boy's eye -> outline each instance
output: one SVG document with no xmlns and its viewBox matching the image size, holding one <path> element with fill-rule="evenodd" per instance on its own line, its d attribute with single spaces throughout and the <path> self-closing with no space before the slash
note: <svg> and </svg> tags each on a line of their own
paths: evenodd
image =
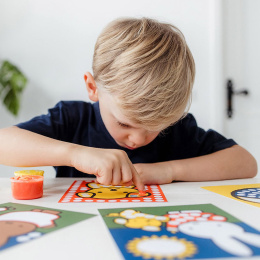
<svg viewBox="0 0 260 260">
<path fill-rule="evenodd" d="M 120 127 L 128 128 L 129 126 L 129 125 L 122 123 L 118 121 L 117 120 L 118 125 L 122 126 Z"/>
</svg>

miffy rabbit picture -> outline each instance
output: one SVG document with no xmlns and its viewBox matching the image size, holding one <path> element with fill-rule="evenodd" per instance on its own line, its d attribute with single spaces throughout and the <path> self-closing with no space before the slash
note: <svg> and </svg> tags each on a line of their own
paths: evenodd
<svg viewBox="0 0 260 260">
<path fill-rule="evenodd" d="M 32 240 L 40 238 L 45 235 L 71 225 L 87 219 L 94 216 L 93 214 L 89 214 L 57 209 L 49 208 L 17 203 L 7 203 L 3 204 L 0 204 L 0 252 L 8 248 L 21 244 L 23 244 Z"/>
<path fill-rule="evenodd" d="M 196 205 L 169 206 L 161 207 L 147 207 L 108 209 L 98 209 L 103 218 L 109 230 L 125 259 L 184 259 L 239 258 L 246 259 L 256 256 L 260 256 L 260 232 L 244 223 L 235 217 L 215 206 L 211 204 L 200 204 Z"/>
</svg>

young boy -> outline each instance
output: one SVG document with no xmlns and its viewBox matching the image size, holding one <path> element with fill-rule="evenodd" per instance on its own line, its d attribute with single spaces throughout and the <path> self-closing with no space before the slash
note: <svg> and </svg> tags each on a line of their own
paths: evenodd
<svg viewBox="0 0 260 260">
<path fill-rule="evenodd" d="M 129 19 L 115 20 L 107 26 L 97 40 L 93 60 L 93 76 L 88 71 L 84 76 L 85 81 L 90 100 L 94 101 L 94 104 L 76 101 L 68 101 L 60 102 L 45 115 L 38 116 L 27 122 L 8 128 L 0 130 L 0 163 L 13 166 L 55 166 L 57 173 L 57 177 L 88 177 L 88 174 L 95 174 L 97 182 L 107 185 L 111 184 L 116 185 L 134 183 L 140 191 L 144 188 L 143 184 L 162 184 L 174 181 L 205 181 L 254 177 L 257 172 L 257 165 L 255 159 L 244 149 L 238 145 L 231 139 L 227 139 L 213 130 L 205 131 L 198 127 L 193 116 L 187 112 L 190 102 L 195 73 L 195 67 L 192 55 L 181 32 L 174 26 L 149 19 Z"/>
</svg>

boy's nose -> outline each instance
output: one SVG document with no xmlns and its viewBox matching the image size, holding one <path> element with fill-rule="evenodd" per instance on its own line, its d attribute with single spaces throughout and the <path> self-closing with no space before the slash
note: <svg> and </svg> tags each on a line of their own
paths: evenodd
<svg viewBox="0 0 260 260">
<path fill-rule="evenodd" d="M 128 136 L 128 140 L 130 141 L 132 147 L 134 148 L 139 147 L 145 144 L 146 138 L 146 134 L 142 132 L 136 132 L 138 133 L 133 133 Z"/>
</svg>

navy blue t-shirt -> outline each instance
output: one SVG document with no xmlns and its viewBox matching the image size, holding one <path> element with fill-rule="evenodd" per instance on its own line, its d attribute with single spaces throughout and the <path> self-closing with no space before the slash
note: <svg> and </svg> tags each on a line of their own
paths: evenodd
<svg viewBox="0 0 260 260">
<path fill-rule="evenodd" d="M 48 110 L 48 114 L 35 117 L 29 121 L 16 125 L 20 128 L 24 129 L 52 138 L 63 141 L 92 147 L 101 148 L 120 149 L 125 151 L 128 155 L 132 163 L 151 163 L 190 158 L 196 157 L 212 153 L 232 146 L 236 144 L 232 139 L 227 139 L 215 131 L 211 130 L 206 131 L 198 127 L 195 118 L 190 114 L 172 126 L 168 127 L 164 132 L 160 134 L 148 145 L 132 150 L 120 146 L 116 143 L 107 130 L 101 118 L 98 102 L 93 104 L 80 101 L 61 101 L 53 108 Z M 54 168 L 56 169 L 56 177 L 89 177 L 84 173 L 80 172 L 73 167 L 63 166 L 59 166 Z"/>
</svg>

